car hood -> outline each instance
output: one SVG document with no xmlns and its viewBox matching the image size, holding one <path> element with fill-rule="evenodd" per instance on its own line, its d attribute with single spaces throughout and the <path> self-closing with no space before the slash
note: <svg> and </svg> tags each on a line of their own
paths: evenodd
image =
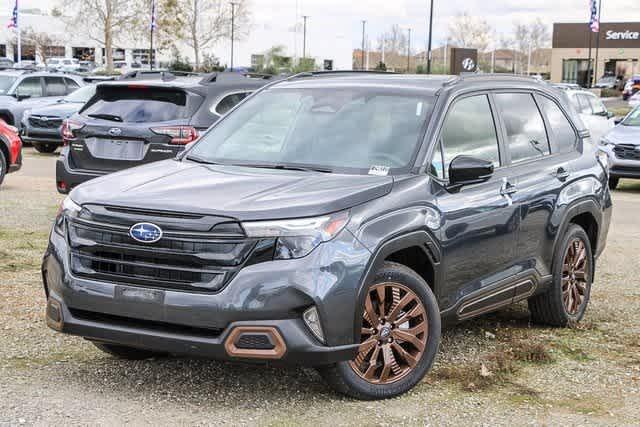
<svg viewBox="0 0 640 427">
<path fill-rule="evenodd" d="M 146 209 L 228 216 L 243 220 L 257 220 L 317 216 L 349 208 L 386 195 L 393 185 L 393 177 L 386 176 L 330 174 L 318 172 L 292 171 L 217 165 L 205 165 L 186 161 L 166 160 L 118 172 L 92 180 L 79 186 L 71 192 L 71 198 L 80 205 L 87 203 Z"/>
<path fill-rule="evenodd" d="M 67 102 L 63 103 L 58 103 L 51 105 L 43 107 L 35 108 L 31 110 L 31 115 L 40 115 L 54 117 L 59 117 L 66 118 L 70 116 L 80 110 L 83 105 L 82 103 L 76 103 Z"/>
<path fill-rule="evenodd" d="M 618 125 L 609 132 L 607 133 L 606 138 L 615 144 L 621 144 L 640 145 L 640 126 L 632 126 Z"/>
</svg>

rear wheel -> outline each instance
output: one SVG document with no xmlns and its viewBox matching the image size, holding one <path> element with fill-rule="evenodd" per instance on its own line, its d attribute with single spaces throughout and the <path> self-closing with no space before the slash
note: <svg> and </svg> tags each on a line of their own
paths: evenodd
<svg viewBox="0 0 640 427">
<path fill-rule="evenodd" d="M 92 344 L 102 351 L 116 357 L 116 358 L 130 360 L 141 360 L 151 358 L 156 356 L 163 355 L 160 353 L 156 353 L 152 351 L 141 349 L 125 346 L 120 345 L 96 342 L 92 342 Z"/>
<path fill-rule="evenodd" d="M 58 146 L 58 144 L 52 143 L 45 143 L 41 144 L 34 144 L 35 149 L 39 152 L 42 153 L 53 153 L 57 150 Z"/>
<path fill-rule="evenodd" d="M 369 287 L 364 303 L 360 346 L 354 359 L 319 369 L 320 373 L 331 386 L 339 392 L 359 399 L 368 400 L 390 398 L 410 390 L 422 379 L 431 367 L 438 349 L 440 338 L 440 319 L 438 306 L 434 294 L 422 278 L 412 270 L 402 265 L 394 263 L 386 263 L 377 273 L 373 283 Z"/>
<path fill-rule="evenodd" d="M 608 184 L 610 190 L 615 190 L 619 183 L 619 178 L 609 178 Z"/>
<path fill-rule="evenodd" d="M 588 305 L 593 278 L 593 260 L 592 251 L 589 239 L 584 229 L 577 225 L 571 224 L 562 241 L 553 266 L 553 282 L 551 288 L 546 292 L 529 299 L 528 304 L 534 321 L 555 326 L 574 326 L 582 319 Z"/>
</svg>

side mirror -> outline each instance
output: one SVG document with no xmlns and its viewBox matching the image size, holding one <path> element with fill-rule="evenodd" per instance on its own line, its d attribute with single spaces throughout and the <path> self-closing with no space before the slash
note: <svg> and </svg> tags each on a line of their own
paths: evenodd
<svg viewBox="0 0 640 427">
<path fill-rule="evenodd" d="M 456 190 L 463 186 L 487 181 L 492 175 L 494 171 L 494 167 L 492 162 L 476 158 L 469 156 L 461 155 L 454 158 L 451 162 L 449 168 L 449 189 Z"/>
<path fill-rule="evenodd" d="M 611 111 L 607 111 L 607 118 L 610 119 L 614 117 L 614 113 Z"/>
<path fill-rule="evenodd" d="M 15 98 L 16 96 L 17 101 L 21 101 L 27 99 L 31 97 L 31 95 L 22 94 L 16 93 Z"/>
<path fill-rule="evenodd" d="M 624 119 L 624 117 L 616 117 L 614 120 L 614 124 L 617 125 L 621 123 Z"/>
</svg>

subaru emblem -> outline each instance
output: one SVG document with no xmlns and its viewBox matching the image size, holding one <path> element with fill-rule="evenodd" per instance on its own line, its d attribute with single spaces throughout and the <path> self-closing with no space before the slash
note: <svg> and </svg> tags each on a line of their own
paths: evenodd
<svg viewBox="0 0 640 427">
<path fill-rule="evenodd" d="M 109 135 L 113 136 L 117 136 L 121 135 L 122 131 L 120 128 L 119 128 L 113 127 L 115 128 L 110 128 L 108 131 Z"/>
<path fill-rule="evenodd" d="M 130 237 L 139 242 L 146 243 L 154 243 L 158 241 L 162 238 L 163 233 L 160 227 L 154 224 L 145 222 L 135 224 L 129 229 L 129 233 Z"/>
</svg>

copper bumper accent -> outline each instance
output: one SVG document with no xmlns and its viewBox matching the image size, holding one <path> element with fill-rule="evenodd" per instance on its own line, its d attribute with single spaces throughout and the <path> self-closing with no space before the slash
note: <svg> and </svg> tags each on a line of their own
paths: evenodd
<svg viewBox="0 0 640 427">
<path fill-rule="evenodd" d="M 279 359 L 286 353 L 286 345 L 282 337 L 276 328 L 272 327 L 252 326 L 236 326 L 231 332 L 225 342 L 225 349 L 228 355 L 232 357 L 245 358 L 270 359 Z M 274 347 L 270 349 L 263 349 L 241 348 L 237 347 L 238 339 L 243 335 L 250 335 L 253 334 L 265 334 L 269 336 Z"/>
<path fill-rule="evenodd" d="M 49 297 L 47 301 L 46 312 L 45 314 L 47 326 L 57 331 L 61 331 L 63 324 L 63 317 L 61 305 L 58 301 L 50 297 Z"/>
</svg>

